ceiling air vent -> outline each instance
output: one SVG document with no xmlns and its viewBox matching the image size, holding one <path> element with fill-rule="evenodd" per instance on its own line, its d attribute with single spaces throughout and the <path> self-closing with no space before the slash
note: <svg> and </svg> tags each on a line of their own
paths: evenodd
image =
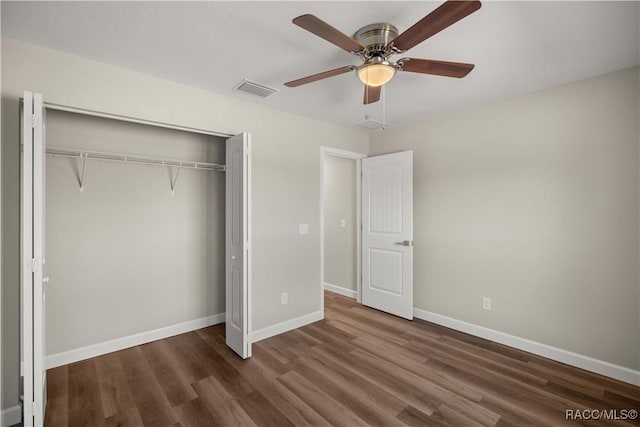
<svg viewBox="0 0 640 427">
<path fill-rule="evenodd" d="M 255 82 L 245 79 L 233 88 L 235 90 L 244 92 L 261 97 L 266 97 L 272 94 L 277 91 L 277 90 Z"/>
<path fill-rule="evenodd" d="M 365 129 L 370 130 L 384 129 L 384 123 L 383 123 L 379 121 L 369 119 L 357 124 L 357 126 Z"/>
</svg>

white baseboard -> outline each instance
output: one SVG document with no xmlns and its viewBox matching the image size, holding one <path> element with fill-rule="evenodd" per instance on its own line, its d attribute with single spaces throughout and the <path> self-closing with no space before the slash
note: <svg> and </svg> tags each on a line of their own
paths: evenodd
<svg viewBox="0 0 640 427">
<path fill-rule="evenodd" d="M 251 342 L 254 343 L 276 335 L 284 333 L 289 331 L 323 319 L 325 314 L 321 311 L 317 311 L 312 313 L 292 319 L 267 327 L 251 332 L 249 337 Z"/>
<path fill-rule="evenodd" d="M 324 282 L 324 289 L 328 291 L 336 293 L 350 298 L 357 299 L 357 291 L 348 289 L 338 286 Z"/>
<path fill-rule="evenodd" d="M 486 339 L 570 365 L 635 385 L 640 386 L 640 371 L 635 370 L 579 354 L 498 331 L 420 309 L 414 307 L 414 316 L 420 319 Z"/>
<path fill-rule="evenodd" d="M 15 406 L 4 409 L 0 411 L 0 427 L 9 427 L 17 424 L 21 422 L 21 408 L 19 405 L 15 405 Z"/>
<path fill-rule="evenodd" d="M 214 315 L 193 320 L 157 329 L 136 334 L 76 349 L 47 356 L 45 362 L 46 369 L 52 368 L 98 356 L 131 347 L 199 329 L 221 323 L 225 322 L 225 313 L 220 313 Z"/>
</svg>

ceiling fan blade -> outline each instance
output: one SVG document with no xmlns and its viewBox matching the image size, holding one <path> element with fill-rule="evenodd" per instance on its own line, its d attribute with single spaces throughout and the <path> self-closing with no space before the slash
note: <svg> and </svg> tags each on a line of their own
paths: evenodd
<svg viewBox="0 0 640 427">
<path fill-rule="evenodd" d="M 425 59 L 406 58 L 397 62 L 402 65 L 401 66 L 400 70 L 403 71 L 451 77 L 460 78 L 465 77 L 474 68 L 474 64 L 442 61 Z"/>
<path fill-rule="evenodd" d="M 355 69 L 355 66 L 345 66 L 339 68 L 319 73 L 288 82 L 283 85 L 290 87 L 296 87 L 323 79 L 346 73 L 351 71 Z"/>
<path fill-rule="evenodd" d="M 430 37 L 474 12 L 481 7 L 481 2 L 477 0 L 467 1 L 457 1 L 449 0 L 440 6 L 394 39 L 393 44 L 396 48 L 405 51 L 410 49 Z"/>
<path fill-rule="evenodd" d="M 365 85 L 364 88 L 364 97 L 363 104 L 368 104 L 376 102 L 380 100 L 381 90 L 381 86 L 374 87 L 372 86 Z"/>
<path fill-rule="evenodd" d="M 310 32 L 347 51 L 353 53 L 360 51 L 364 48 L 362 45 L 352 38 L 313 15 L 309 14 L 305 14 L 295 18 L 291 22 Z"/>
</svg>

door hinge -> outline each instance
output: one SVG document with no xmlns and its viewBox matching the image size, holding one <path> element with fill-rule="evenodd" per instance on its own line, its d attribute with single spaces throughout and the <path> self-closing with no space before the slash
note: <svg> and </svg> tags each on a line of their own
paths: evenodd
<svg viewBox="0 0 640 427">
<path fill-rule="evenodd" d="M 39 416 L 40 412 L 39 411 L 39 407 L 36 402 L 32 402 L 32 408 L 31 415 L 35 417 Z"/>
<path fill-rule="evenodd" d="M 34 417 L 36 413 L 36 403 L 34 402 L 27 402 L 23 401 L 25 417 Z"/>
<path fill-rule="evenodd" d="M 38 260 L 35 258 L 34 258 L 29 261 L 28 260 L 29 265 L 28 268 L 32 271 L 30 272 L 35 272 L 38 266 Z"/>
<path fill-rule="evenodd" d="M 36 114 L 33 114 L 32 117 L 32 128 L 36 128 L 40 126 L 40 115 Z"/>
</svg>

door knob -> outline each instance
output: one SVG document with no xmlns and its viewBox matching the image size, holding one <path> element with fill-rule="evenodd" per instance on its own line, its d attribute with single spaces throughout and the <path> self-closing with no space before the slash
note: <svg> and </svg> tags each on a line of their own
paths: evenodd
<svg viewBox="0 0 640 427">
<path fill-rule="evenodd" d="M 49 283 L 50 280 L 48 276 L 46 277 L 45 277 L 42 279 L 43 283 Z"/>
<path fill-rule="evenodd" d="M 237 259 L 235 258 L 237 257 L 232 255 L 231 259 L 232 257 L 232 261 L 233 260 Z"/>
<path fill-rule="evenodd" d="M 401 242 L 396 242 L 395 245 L 400 245 L 409 247 L 413 246 L 413 241 L 407 240 L 405 240 Z"/>
</svg>

